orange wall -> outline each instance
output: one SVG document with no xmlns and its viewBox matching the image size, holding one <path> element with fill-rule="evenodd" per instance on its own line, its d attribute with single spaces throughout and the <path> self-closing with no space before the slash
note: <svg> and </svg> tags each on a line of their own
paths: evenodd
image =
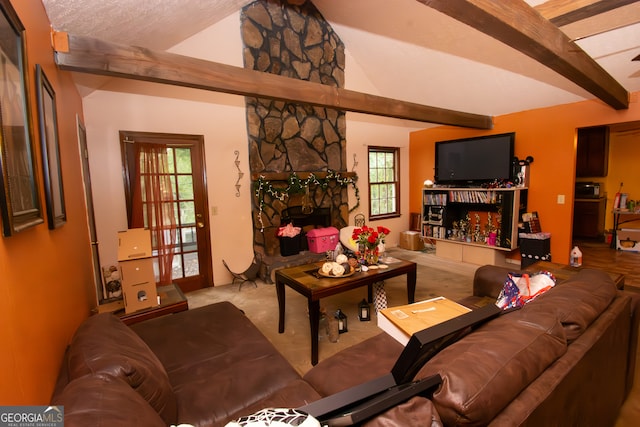
<svg viewBox="0 0 640 427">
<path fill-rule="evenodd" d="M 640 200 L 640 167 L 638 167 L 638 161 L 640 158 L 640 135 L 633 132 L 617 134 L 613 133 L 610 139 L 609 152 L 609 161 L 608 174 L 606 178 L 594 178 L 591 180 L 602 182 L 607 193 L 607 203 L 608 209 L 605 225 L 606 229 L 612 229 L 614 220 L 611 211 L 616 193 L 620 187 L 620 183 L 623 183 L 622 192 L 628 194 L 628 199 L 636 201 Z M 635 221 L 620 225 L 624 228 L 640 228 L 640 221 Z"/>
<path fill-rule="evenodd" d="M 576 128 L 640 120 L 640 107 L 637 92 L 632 94 L 630 106 L 627 110 L 617 111 L 595 100 L 544 108 L 495 117 L 492 131 L 469 130 L 444 126 L 413 132 L 410 136 L 410 211 L 421 212 L 421 190 L 424 180 L 433 178 L 435 141 L 516 131 L 515 155 L 520 158 L 533 155 L 535 161 L 531 164 L 528 209 L 538 212 L 543 230 L 552 233 L 551 244 L 553 262 L 568 263 L 572 237 L 571 233 L 573 209 L 573 197 L 575 176 Z M 557 195 L 565 195 L 565 204 L 557 204 Z M 638 159 L 637 154 L 633 162 L 637 163 Z"/>
<path fill-rule="evenodd" d="M 0 405 L 45 404 L 49 402 L 64 350 L 78 324 L 87 317 L 94 304 L 95 294 L 92 278 L 91 259 L 76 130 L 76 113 L 82 118 L 81 98 L 72 82 L 70 74 L 56 69 L 50 44 L 49 23 L 42 4 L 38 1 L 11 0 L 15 10 L 26 29 L 29 105 L 38 179 L 41 187 L 42 179 L 36 104 L 35 65 L 41 64 L 56 93 L 60 148 L 67 217 L 67 223 L 56 230 L 48 230 L 46 222 L 9 237 L 0 237 L 0 339 L 2 351 L 0 351 Z M 45 206 L 44 193 L 40 187 L 41 205 Z"/>
</svg>

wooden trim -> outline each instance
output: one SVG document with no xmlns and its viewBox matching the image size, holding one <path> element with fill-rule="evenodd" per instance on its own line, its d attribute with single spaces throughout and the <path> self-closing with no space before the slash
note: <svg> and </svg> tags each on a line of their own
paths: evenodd
<svg viewBox="0 0 640 427">
<path fill-rule="evenodd" d="M 570 1 L 564 0 L 550 0 L 533 8 L 555 25 L 559 27 L 564 26 L 582 20 L 637 2 L 637 0 L 574 0 Z"/>
<path fill-rule="evenodd" d="M 627 109 L 629 104 L 629 94 L 622 86 L 563 32 L 523 1 L 510 1 L 508 5 L 492 0 L 416 0 L 500 41 L 545 65 L 594 95 L 615 109 Z"/>
<path fill-rule="evenodd" d="M 567 14 L 579 9 L 598 3 L 601 0 L 548 0 L 534 7 L 534 9 L 540 13 L 544 17 L 549 20 L 556 18 L 559 16 Z"/>
<path fill-rule="evenodd" d="M 141 80 L 233 94 L 302 103 L 348 111 L 424 122 L 483 129 L 492 129 L 492 117 L 450 110 L 402 101 L 310 82 L 170 53 L 154 51 L 145 48 L 125 46 L 87 37 L 68 35 L 68 53 L 63 50 L 56 51 L 56 63 L 60 69 L 108 76 Z"/>
</svg>

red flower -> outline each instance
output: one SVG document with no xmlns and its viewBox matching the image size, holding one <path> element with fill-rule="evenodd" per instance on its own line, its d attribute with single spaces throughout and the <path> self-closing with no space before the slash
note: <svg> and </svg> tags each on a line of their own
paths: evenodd
<svg viewBox="0 0 640 427">
<path fill-rule="evenodd" d="M 390 232 L 388 228 L 382 226 L 378 226 L 374 229 L 373 227 L 369 227 L 365 225 L 360 228 L 355 228 L 352 234 L 352 239 L 359 244 L 365 245 L 370 249 L 375 249 L 381 243 Z"/>
<path fill-rule="evenodd" d="M 378 226 L 377 229 L 378 233 L 385 234 L 383 235 L 388 235 L 390 232 L 391 231 L 387 228 L 382 226 Z"/>
</svg>

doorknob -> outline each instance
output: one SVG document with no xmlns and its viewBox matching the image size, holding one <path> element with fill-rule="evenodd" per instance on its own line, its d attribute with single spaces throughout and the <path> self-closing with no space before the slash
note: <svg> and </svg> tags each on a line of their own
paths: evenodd
<svg viewBox="0 0 640 427">
<path fill-rule="evenodd" d="M 204 228 L 205 225 L 204 222 L 198 221 L 196 225 L 197 225 L 198 228 Z"/>
</svg>

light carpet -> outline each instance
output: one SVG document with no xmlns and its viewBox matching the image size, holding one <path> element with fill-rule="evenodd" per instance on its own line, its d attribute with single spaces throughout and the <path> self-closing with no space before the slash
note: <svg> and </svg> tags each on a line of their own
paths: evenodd
<svg viewBox="0 0 640 427">
<path fill-rule="evenodd" d="M 190 309 L 222 301 L 229 301 L 245 312 L 247 316 L 288 360 L 301 375 L 307 372 L 312 366 L 310 362 L 310 351 L 309 324 L 306 298 L 286 286 L 286 299 L 285 330 L 283 334 L 278 333 L 278 304 L 274 285 L 258 281 L 256 287 L 246 282 L 239 291 L 238 284 L 217 286 L 196 291 L 187 294 Z M 388 251 L 389 256 L 418 263 L 417 273 L 416 302 L 438 296 L 443 296 L 453 300 L 458 300 L 472 294 L 472 278 L 478 266 L 437 258 L 431 248 L 420 251 L 411 251 L 398 248 L 393 248 Z M 338 342 L 332 344 L 328 339 L 325 329 L 325 319 L 321 320 L 319 339 L 319 361 L 325 359 L 341 350 L 382 332 L 377 326 L 377 318 L 373 308 L 371 321 L 361 322 L 358 318 L 358 304 L 367 294 L 366 286 L 321 300 L 321 305 L 331 316 L 339 307 L 348 317 L 348 332 L 340 334 Z M 406 275 L 384 281 L 388 307 L 407 304 L 406 283 Z"/>
</svg>

